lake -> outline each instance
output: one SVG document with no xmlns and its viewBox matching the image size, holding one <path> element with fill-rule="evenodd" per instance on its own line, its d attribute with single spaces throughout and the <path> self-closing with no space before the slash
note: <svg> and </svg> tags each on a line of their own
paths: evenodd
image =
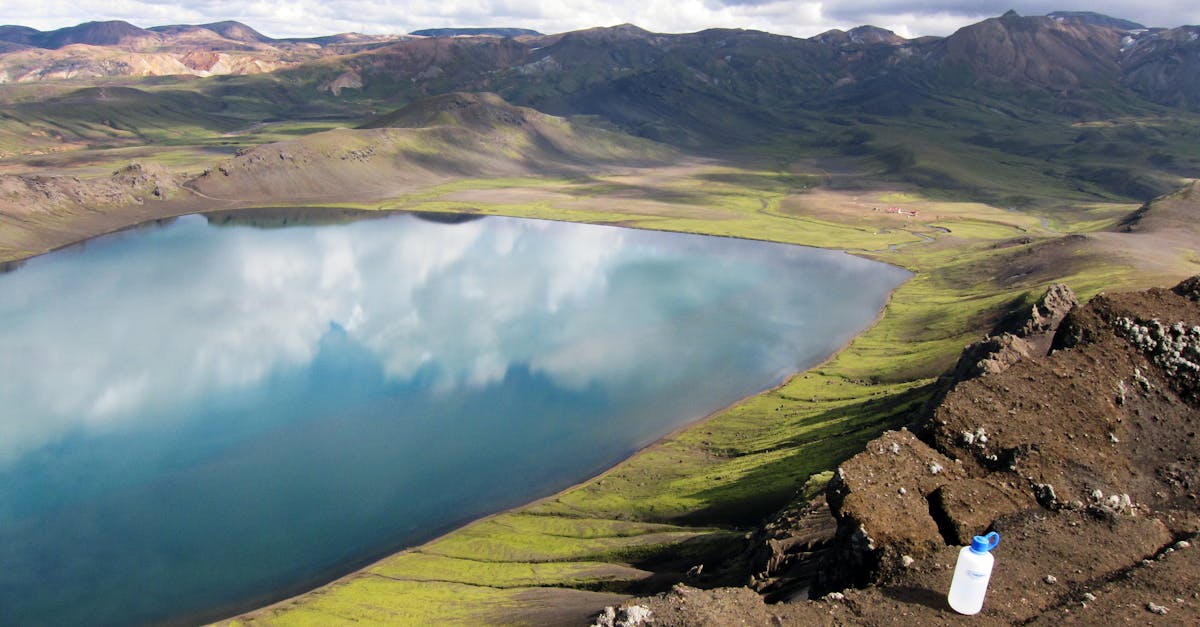
<svg viewBox="0 0 1200 627">
<path fill-rule="evenodd" d="M 666 433 L 820 362 L 871 324 L 907 271 L 834 251 L 730 239 L 508 218 L 438 221 L 403 215 L 307 223 L 287 214 L 192 216 L 104 237 L 32 260 L 0 277 L 0 624 L 133 624 L 215 617 L 318 584 L 392 551 L 427 540 L 468 520 L 540 498 L 594 475 Z"/>
</svg>

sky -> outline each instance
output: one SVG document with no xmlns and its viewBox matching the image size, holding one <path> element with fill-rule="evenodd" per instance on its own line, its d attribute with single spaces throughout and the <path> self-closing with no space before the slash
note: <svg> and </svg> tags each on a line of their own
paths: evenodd
<svg viewBox="0 0 1200 627">
<path fill-rule="evenodd" d="M 94 20 L 124 20 L 142 27 L 172 24 L 197 24 L 225 20 L 238 20 L 272 37 L 305 37 L 347 32 L 374 34 L 400 34 L 423 28 L 496 26 L 531 28 L 547 34 L 630 22 L 651 31 L 670 33 L 692 32 L 714 27 L 754 29 L 806 38 L 833 28 L 847 29 L 866 24 L 887 28 L 903 36 L 948 35 L 963 26 L 1013 10 L 1023 15 L 1043 15 L 1054 10 L 1089 10 L 1154 26 L 1200 25 L 1200 2 L 1193 0 L 867 0 L 790 1 L 786 0 L 411 0 L 400 2 L 381 0 L 75 0 L 71 2 L 48 2 L 44 0 L 0 0 L 0 22 L 49 30 Z"/>
</svg>

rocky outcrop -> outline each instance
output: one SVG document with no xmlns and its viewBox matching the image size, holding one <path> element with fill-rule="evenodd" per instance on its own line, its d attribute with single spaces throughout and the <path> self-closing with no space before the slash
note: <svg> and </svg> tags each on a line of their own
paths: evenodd
<svg viewBox="0 0 1200 627">
<path fill-rule="evenodd" d="M 1033 349 L 1025 339 L 1010 333 L 1003 333 L 999 335 L 990 335 L 981 340 L 970 345 L 965 349 L 955 370 L 954 377 L 955 382 L 963 381 L 975 377 L 1002 372 L 1022 358 L 1028 358 L 1034 354 Z"/>
<path fill-rule="evenodd" d="M 353 70 L 347 70 L 332 80 L 319 86 L 319 90 L 331 93 L 335 96 L 340 96 L 342 91 L 346 89 L 362 89 L 364 85 L 362 77 L 358 73 Z"/>
<path fill-rule="evenodd" d="M 179 191 L 179 177 L 173 175 L 160 166 L 133 163 L 116 171 L 108 178 L 86 179 L 66 176 L 0 175 L 0 215 L 22 216 L 78 210 L 85 210 L 144 203 L 149 200 L 164 200 Z"/>
<path fill-rule="evenodd" d="M 748 553 L 749 573 L 748 586 L 770 602 L 808 598 L 810 589 L 815 585 L 820 574 L 820 566 L 837 530 L 837 523 L 822 497 L 809 502 L 798 501 L 786 507 L 765 524 L 750 540 Z"/>
<path fill-rule="evenodd" d="M 1069 291 L 1055 285 L 1026 316 L 1011 320 L 1005 332 L 1028 347 L 1048 345 L 1053 350 L 1029 350 L 997 369 L 958 381 L 922 427 L 920 438 L 906 430 L 886 432 L 841 466 L 829 484 L 826 498 L 838 528 L 819 565 L 819 601 L 763 605 L 741 591 L 680 588 L 658 598 L 637 600 L 663 625 L 717 624 L 714 615 L 756 624 L 787 623 L 844 625 L 930 622 L 951 625 L 956 618 L 944 601 L 957 552 L 974 535 L 997 530 L 1002 538 L 984 612 L 971 620 L 984 625 L 1058 624 L 1067 618 L 1094 625 L 1116 614 L 1128 622 L 1167 620 L 1176 625 L 1200 622 L 1200 571 L 1189 570 L 1200 558 L 1192 546 L 1200 530 L 1200 404 L 1190 363 L 1200 351 L 1200 275 L 1169 289 L 1098 296 L 1078 307 Z"/>
<path fill-rule="evenodd" d="M 1194 301 L 1200 301 L 1200 274 L 1185 280 L 1173 288 L 1172 291 L 1179 295 Z"/>
<path fill-rule="evenodd" d="M 1021 518 L 1032 528 L 1067 512 L 1085 512 L 1078 525 L 1081 533 L 1110 535 L 1114 521 L 1138 518 L 1141 537 L 1153 540 L 1141 548 L 1152 553 L 1174 535 L 1196 533 L 1195 470 L 1200 459 L 1194 449 L 1198 415 L 1190 358 L 1200 359 L 1193 335 L 1200 341 L 1200 305 L 1182 295 L 1194 293 L 1200 278 L 1192 278 L 1173 289 L 1097 297 L 1085 307 L 1076 308 L 1074 297 L 1062 286 L 1054 286 L 1018 327 L 1034 345 L 1054 337 L 1054 352 L 1028 351 L 1008 362 L 984 376 L 962 381 L 944 399 L 926 426 L 929 446 L 918 455 L 882 454 L 925 446 L 910 436 L 887 433 L 841 467 L 830 492 L 830 506 L 838 517 L 841 559 L 873 566 L 850 581 L 886 582 L 894 556 L 932 554 L 943 546 L 967 544 L 971 536 L 1004 526 L 1003 521 Z M 897 493 L 903 483 L 915 484 L 924 503 L 901 506 Z M 943 456 L 950 471 L 916 482 L 936 456 Z M 1109 565 L 1109 557 L 1095 553 L 1095 563 Z"/>
<path fill-rule="evenodd" d="M 1070 288 L 1062 284 L 1053 284 L 1035 304 L 1004 323 L 984 339 L 970 345 L 965 349 L 954 371 L 954 383 L 979 376 L 1001 372 L 1020 359 L 1045 355 L 1051 346 L 1056 328 L 1069 312 L 1078 305 L 1078 300 Z"/>
<path fill-rule="evenodd" d="M 837 583 L 849 581 L 859 585 L 890 576 L 910 564 L 917 557 L 926 557 L 944 544 L 937 521 L 932 516 L 928 501 L 931 495 L 951 481 L 965 478 L 962 469 L 950 459 L 928 446 L 906 430 L 889 432 L 869 443 L 866 450 L 840 466 L 827 488 L 827 499 L 838 525 L 833 558 L 822 572 L 822 588 L 838 588 Z"/>
</svg>

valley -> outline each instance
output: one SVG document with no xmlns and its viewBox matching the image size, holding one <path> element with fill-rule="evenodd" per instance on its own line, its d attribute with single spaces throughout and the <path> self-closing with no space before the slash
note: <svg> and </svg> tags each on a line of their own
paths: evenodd
<svg viewBox="0 0 1200 627">
<path fill-rule="evenodd" d="M 962 349 L 1056 283 L 1066 283 L 1082 301 L 1103 292 L 1172 285 L 1200 271 L 1195 181 L 1200 175 L 1200 83 L 1196 82 L 1197 26 L 1152 30 L 1085 16 L 1023 17 L 1010 12 L 942 38 L 907 39 L 867 27 L 803 39 L 733 29 L 664 36 L 628 25 L 553 35 L 357 38 L 283 42 L 232 25 L 131 30 L 122 26 L 56 34 L 0 31 L 0 209 L 0 264 L 18 271 L 22 260 L 106 233 L 192 213 L 283 207 L 513 216 L 744 238 L 838 249 L 905 268 L 915 275 L 895 291 L 877 323 L 825 363 L 651 444 L 596 478 L 532 504 L 478 521 L 421 546 L 404 550 L 302 595 L 222 609 L 195 618 L 241 624 L 313 624 L 335 620 L 386 623 L 585 623 L 603 607 L 684 582 L 702 587 L 745 584 L 728 569 L 764 520 L 790 503 L 821 497 L 836 468 L 887 430 L 917 424 L 943 390 Z M 175 66 L 199 50 L 218 55 L 228 72 Z M 141 71 L 148 54 L 176 58 Z"/>
</svg>

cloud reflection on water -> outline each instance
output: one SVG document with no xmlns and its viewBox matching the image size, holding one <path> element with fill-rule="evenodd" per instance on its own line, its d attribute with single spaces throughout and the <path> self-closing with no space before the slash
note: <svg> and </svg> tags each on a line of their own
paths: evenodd
<svg viewBox="0 0 1200 627">
<path fill-rule="evenodd" d="M 549 222 L 491 219 L 446 226 L 402 217 L 315 228 L 259 229 L 236 227 L 202 238 L 197 232 L 210 228 L 201 217 L 188 217 L 165 229 L 94 241 L 83 249 L 37 259 L 18 271 L 0 277 L 0 424 L 0 463 L 77 432 L 121 428 L 143 421 L 167 421 L 198 399 L 235 392 L 310 365 L 329 329 L 336 327 L 377 356 L 389 378 L 410 379 L 419 372 L 432 373 L 432 385 L 439 393 L 500 383 L 513 365 L 522 365 L 566 387 L 581 388 L 607 381 L 671 380 L 710 363 L 678 346 L 741 334 L 739 341 L 763 343 L 760 356 L 781 373 L 796 369 L 798 335 L 828 333 L 819 315 L 829 296 L 790 289 L 761 289 L 763 280 L 794 281 L 798 265 L 779 265 L 793 250 L 750 243 Z M 830 252 L 804 262 L 806 270 L 836 284 L 841 273 L 862 281 L 864 261 Z M 764 339 L 755 316 L 785 317 L 795 332 Z M 888 268 L 877 280 L 896 283 L 902 272 Z"/>
</svg>

